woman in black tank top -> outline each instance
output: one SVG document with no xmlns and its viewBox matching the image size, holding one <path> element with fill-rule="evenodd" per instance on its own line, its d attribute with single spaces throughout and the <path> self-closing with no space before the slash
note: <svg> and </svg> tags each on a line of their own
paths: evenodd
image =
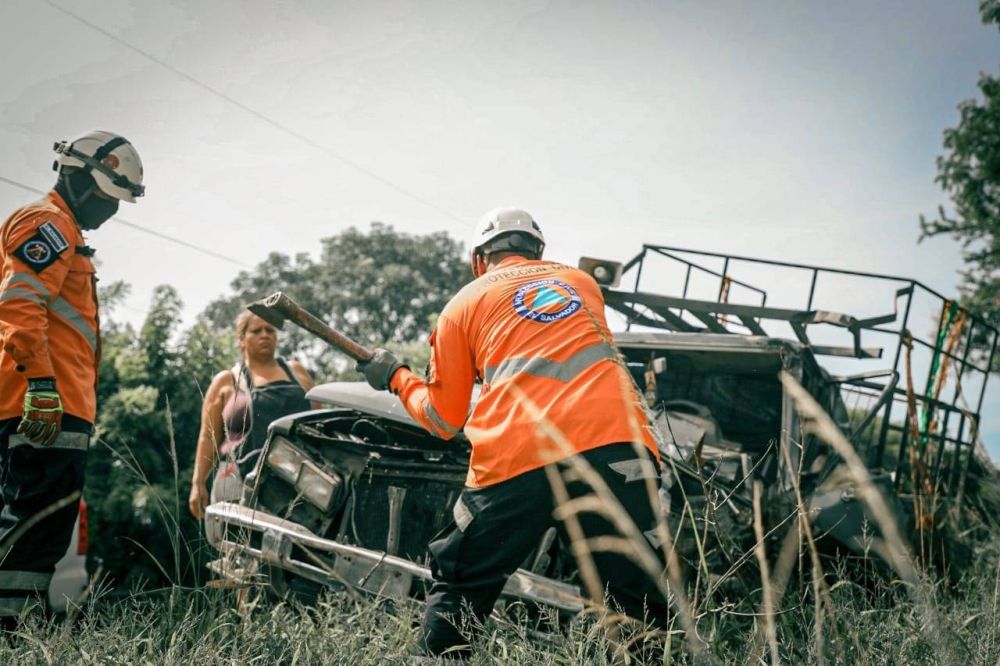
<svg viewBox="0 0 1000 666">
<path fill-rule="evenodd" d="M 266 439 L 268 425 L 279 417 L 312 408 L 304 396 L 314 382 L 301 364 L 276 356 L 277 332 L 273 326 L 245 310 L 237 317 L 236 328 L 243 359 L 233 369 L 217 373 L 204 399 L 189 505 L 192 514 L 200 520 L 209 501 L 238 501 L 242 495 L 242 477 L 253 468 Z M 221 459 L 209 497 L 206 480 Z"/>
<path fill-rule="evenodd" d="M 252 470 L 265 443 L 269 424 L 282 416 L 310 409 L 311 405 L 305 398 L 306 391 L 299 382 L 283 357 L 276 357 L 276 361 L 290 379 L 270 381 L 260 385 L 254 385 L 248 366 L 242 363 L 238 370 L 234 368 L 234 380 L 235 396 L 223 407 L 223 419 L 228 441 L 223 446 L 232 441 L 231 449 L 234 453 L 240 476 L 244 477 Z"/>
</svg>

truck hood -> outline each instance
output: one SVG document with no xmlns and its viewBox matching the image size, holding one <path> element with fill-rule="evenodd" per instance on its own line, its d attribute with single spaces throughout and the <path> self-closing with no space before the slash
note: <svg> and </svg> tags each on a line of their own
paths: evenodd
<svg viewBox="0 0 1000 666">
<path fill-rule="evenodd" d="M 333 382 L 317 385 L 307 392 L 306 398 L 315 402 L 354 409 L 413 426 L 421 427 L 407 412 L 397 396 L 387 391 L 376 391 L 365 382 Z"/>
<path fill-rule="evenodd" d="M 365 382 L 331 382 L 318 385 L 309 390 L 306 396 L 309 400 L 333 406 L 353 409 L 408 425 L 422 430 L 424 428 L 410 416 L 397 396 L 387 391 L 376 391 Z M 470 410 L 474 406 L 479 394 L 479 385 L 474 386 Z M 465 440 L 464 433 L 458 432 L 455 438 Z"/>
</svg>

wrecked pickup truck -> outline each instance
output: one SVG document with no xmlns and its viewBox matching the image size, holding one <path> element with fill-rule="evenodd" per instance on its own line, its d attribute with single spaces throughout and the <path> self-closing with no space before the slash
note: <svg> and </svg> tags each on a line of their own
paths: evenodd
<svg viewBox="0 0 1000 666">
<path fill-rule="evenodd" d="M 609 310 L 622 316 L 625 330 L 614 333 L 622 358 L 643 394 L 657 427 L 664 468 L 661 500 L 676 550 L 692 570 L 701 567 L 720 586 L 755 545 L 753 485 L 760 491 L 759 512 L 769 540 L 777 540 L 803 502 L 822 552 L 866 556 L 871 523 L 839 456 L 804 426 L 800 408 L 778 375 L 790 376 L 821 406 L 868 466 L 872 482 L 892 508 L 900 532 L 916 540 L 974 499 L 964 492 L 973 476 L 993 466 L 977 447 L 980 409 L 998 337 L 998 331 L 914 280 L 648 245 L 627 264 L 584 258 L 579 265 L 601 283 Z M 308 398 L 328 407 L 276 420 L 242 500 L 208 507 L 208 540 L 223 555 L 211 568 L 237 584 L 262 584 L 277 595 L 311 601 L 324 586 L 393 598 L 421 598 L 430 579 L 426 544 L 448 521 L 465 479 L 470 447 L 461 434 L 450 442 L 435 438 L 411 419 L 395 396 L 370 389 L 364 382 L 322 384 L 309 391 Z M 545 605 L 571 615 L 584 608 L 572 558 L 551 530 L 508 583 L 501 600 Z M 872 296 L 884 285 L 891 311 L 860 318 L 814 307 L 817 300 L 856 291 L 858 280 Z M 796 299 L 788 290 L 804 292 L 804 308 L 769 306 L 767 291 L 736 276 L 743 274 L 777 278 L 772 303 Z M 937 317 L 938 325 L 929 342 L 908 330 L 922 306 Z M 862 345 L 862 337 L 893 342 L 891 366 L 882 349 Z M 318 324 L 307 316 L 295 322 L 315 332 Z M 635 278 L 632 289 L 618 288 L 625 277 Z M 915 390 L 917 371 L 927 380 Z M 669 296 L 664 286 L 678 284 Z"/>
</svg>

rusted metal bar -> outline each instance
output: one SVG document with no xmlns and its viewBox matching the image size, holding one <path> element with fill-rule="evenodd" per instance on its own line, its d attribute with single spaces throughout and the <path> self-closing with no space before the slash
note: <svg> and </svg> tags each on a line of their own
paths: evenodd
<svg viewBox="0 0 1000 666">
<path fill-rule="evenodd" d="M 276 292 L 270 296 L 247 306 L 248 310 L 280 329 L 287 319 L 326 342 L 339 349 L 354 360 L 364 362 L 371 360 L 373 355 L 371 351 L 352 340 L 311 314 L 282 292 Z"/>
</svg>

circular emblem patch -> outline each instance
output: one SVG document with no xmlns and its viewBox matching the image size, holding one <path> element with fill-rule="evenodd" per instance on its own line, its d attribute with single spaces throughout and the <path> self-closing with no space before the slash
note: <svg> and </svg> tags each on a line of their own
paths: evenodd
<svg viewBox="0 0 1000 666">
<path fill-rule="evenodd" d="M 530 320 L 546 324 L 564 319 L 574 314 L 581 308 L 582 304 L 580 297 L 573 287 L 566 283 L 555 279 L 546 279 L 532 282 L 518 289 L 513 298 L 513 305 L 516 313 L 520 316 Z"/>
<path fill-rule="evenodd" d="M 24 244 L 23 253 L 26 259 L 32 263 L 40 264 L 46 262 L 51 256 L 52 252 L 49 246 L 44 242 L 37 240 L 31 240 Z"/>
</svg>

